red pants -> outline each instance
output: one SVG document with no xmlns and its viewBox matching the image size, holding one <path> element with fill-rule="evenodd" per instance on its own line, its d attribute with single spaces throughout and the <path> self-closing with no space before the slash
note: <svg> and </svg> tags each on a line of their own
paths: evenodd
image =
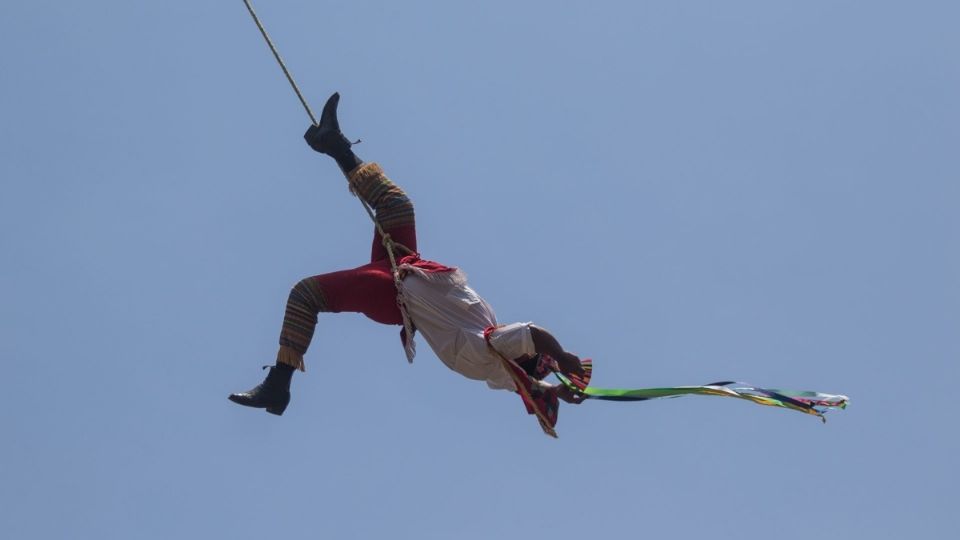
<svg viewBox="0 0 960 540">
<path fill-rule="evenodd" d="M 362 313 L 374 321 L 385 324 L 402 324 L 402 317 L 396 303 L 397 291 L 394 284 L 389 258 L 379 233 L 375 228 L 370 263 L 350 270 L 343 270 L 305 278 L 293 286 L 288 299 L 279 342 L 278 362 L 304 370 L 303 356 L 309 347 L 320 312 L 351 312 Z M 379 223 L 394 241 L 415 252 L 417 247 L 413 204 L 402 190 L 391 182 L 376 163 L 368 163 L 351 172 L 348 178 L 353 190 L 374 209 Z"/>
</svg>

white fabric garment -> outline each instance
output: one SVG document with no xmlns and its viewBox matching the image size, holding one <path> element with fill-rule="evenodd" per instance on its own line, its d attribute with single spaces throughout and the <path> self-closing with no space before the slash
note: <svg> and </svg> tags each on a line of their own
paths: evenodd
<svg viewBox="0 0 960 540">
<path fill-rule="evenodd" d="M 490 351 L 484 338 L 484 329 L 498 324 L 492 307 L 466 284 L 466 279 L 459 270 L 452 273 L 428 273 L 409 265 L 401 265 L 406 274 L 402 282 L 404 299 L 408 313 L 416 328 L 439 358 L 451 369 L 471 379 L 487 381 L 489 388 L 515 391 L 515 384 L 496 353 Z M 529 322 L 506 325 L 498 328 L 491 334 L 491 344 L 509 360 L 536 353 Z"/>
</svg>

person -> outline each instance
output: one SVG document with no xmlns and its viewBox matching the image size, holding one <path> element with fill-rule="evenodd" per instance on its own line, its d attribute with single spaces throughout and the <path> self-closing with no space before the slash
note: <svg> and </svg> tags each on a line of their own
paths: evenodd
<svg viewBox="0 0 960 540">
<path fill-rule="evenodd" d="M 566 384 L 550 385 L 542 379 L 555 371 L 584 386 L 591 363 L 564 349 L 548 330 L 530 322 L 499 324 L 492 307 L 469 286 L 463 271 L 418 257 L 414 207 L 406 193 L 387 178 L 379 164 L 362 161 L 352 150 L 352 143 L 342 134 L 337 117 L 339 94 L 335 92 L 325 104 L 319 125 L 312 125 L 303 136 L 313 150 L 332 157 L 347 178 L 351 190 L 372 208 L 381 229 L 375 228 L 370 262 L 360 267 L 305 278 L 291 288 L 280 333 L 278 354 L 264 381 L 249 391 L 230 394 L 229 399 L 237 404 L 264 409 L 274 415 L 282 415 L 289 404 L 291 379 L 295 370 L 305 371 L 304 359 L 321 312 L 358 312 L 381 324 L 403 325 L 405 312 L 409 322 L 400 335 L 411 361 L 413 353 L 413 332 L 420 332 L 437 356 L 451 369 L 471 379 L 485 381 L 490 388 L 519 392 L 530 414 L 536 414 L 546 433 L 553 435 L 559 400 L 580 404 L 584 396 Z M 395 252 L 396 279 L 389 249 Z"/>
</svg>

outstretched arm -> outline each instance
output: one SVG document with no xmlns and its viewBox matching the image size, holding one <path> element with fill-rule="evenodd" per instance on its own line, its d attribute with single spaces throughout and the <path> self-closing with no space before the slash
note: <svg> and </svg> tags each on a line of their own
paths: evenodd
<svg viewBox="0 0 960 540">
<path fill-rule="evenodd" d="M 554 336 L 544 329 L 531 325 L 531 332 L 535 348 L 538 353 L 548 355 L 556 360 L 562 372 L 568 374 L 584 375 L 584 370 L 578 356 L 572 353 L 565 351 Z M 550 391 L 556 393 L 557 397 L 568 403 L 577 404 L 581 403 L 587 397 L 572 390 L 564 385 L 560 384 L 552 387 Z"/>
<path fill-rule="evenodd" d="M 557 361 L 561 371 L 568 374 L 574 374 L 582 376 L 585 373 L 578 356 L 572 353 L 565 351 L 556 338 L 546 330 L 532 325 L 530 327 L 535 349 L 538 353 L 548 355 Z"/>
</svg>

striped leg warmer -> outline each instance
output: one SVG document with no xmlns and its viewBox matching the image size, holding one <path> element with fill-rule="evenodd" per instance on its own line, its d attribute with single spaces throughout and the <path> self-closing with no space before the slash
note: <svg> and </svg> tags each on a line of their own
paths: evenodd
<svg viewBox="0 0 960 540">
<path fill-rule="evenodd" d="M 276 362 L 289 365 L 304 372 L 305 367 L 303 358 L 311 342 L 317 322 L 317 314 L 328 310 L 325 296 L 319 285 L 319 279 L 315 277 L 304 279 L 297 283 L 292 289 L 289 295 L 279 342 L 280 346 Z"/>
<path fill-rule="evenodd" d="M 379 165 L 375 163 L 366 163 L 350 172 L 348 176 L 351 190 L 368 203 L 375 211 L 378 222 L 386 230 L 413 225 L 415 220 L 413 204 L 403 190 L 388 179 Z"/>
</svg>

